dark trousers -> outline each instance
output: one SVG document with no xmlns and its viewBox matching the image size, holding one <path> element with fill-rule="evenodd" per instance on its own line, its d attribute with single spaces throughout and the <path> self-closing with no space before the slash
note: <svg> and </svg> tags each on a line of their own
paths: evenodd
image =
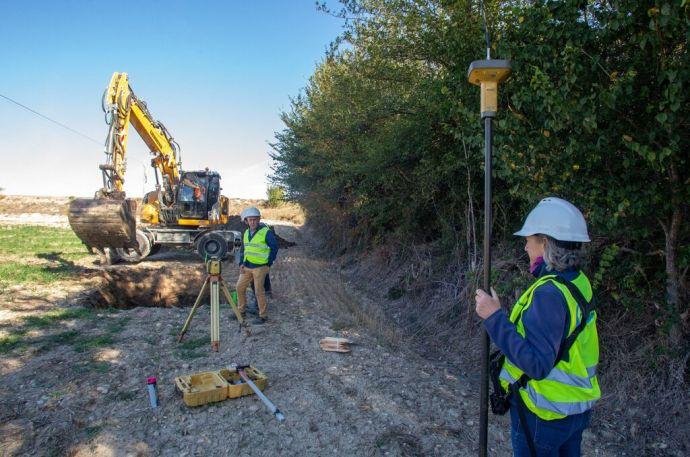
<svg viewBox="0 0 690 457">
<path fill-rule="evenodd" d="M 581 453 L 582 432 L 589 426 L 591 411 L 566 417 L 562 419 L 548 421 L 541 419 L 523 406 L 529 431 L 535 445 L 538 457 L 579 457 Z M 531 456 L 524 428 L 520 422 L 517 408 L 519 407 L 515 401 L 511 401 L 511 437 L 514 457 L 527 457 Z"/>
</svg>

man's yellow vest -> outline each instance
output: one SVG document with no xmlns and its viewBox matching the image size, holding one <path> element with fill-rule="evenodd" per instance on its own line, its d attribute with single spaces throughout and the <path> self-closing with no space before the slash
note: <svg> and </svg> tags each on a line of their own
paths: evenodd
<svg viewBox="0 0 690 457">
<path fill-rule="evenodd" d="M 248 261 L 256 265 L 264 265 L 268 264 L 270 249 L 266 241 L 266 236 L 269 230 L 269 227 L 264 226 L 257 231 L 252 238 L 250 242 L 249 237 L 249 228 L 244 233 L 243 241 L 244 247 L 244 253 L 243 262 Z"/>
<path fill-rule="evenodd" d="M 567 416 L 582 413 L 590 409 L 601 395 L 596 372 L 599 356 L 599 348 L 596 324 L 596 311 L 591 311 L 588 316 L 583 316 L 576 300 L 566 286 L 555 280 L 555 275 L 545 275 L 537 280 L 519 299 L 511 312 L 510 321 L 516 324 L 517 332 L 524 337 L 525 331 L 521 317 L 531 304 L 534 292 L 538 287 L 550 281 L 562 292 L 566 300 L 570 316 L 568 334 L 572 333 L 583 318 L 587 319 L 586 324 L 568 351 L 544 379 L 528 381 L 525 387 L 519 389 L 519 393 L 526 407 L 543 420 L 561 419 Z M 500 375 L 501 386 L 506 390 L 523 375 L 523 371 L 509 361 L 506 356 Z M 587 301 L 591 303 L 592 293 L 590 282 L 582 272 L 572 282 Z"/>
</svg>

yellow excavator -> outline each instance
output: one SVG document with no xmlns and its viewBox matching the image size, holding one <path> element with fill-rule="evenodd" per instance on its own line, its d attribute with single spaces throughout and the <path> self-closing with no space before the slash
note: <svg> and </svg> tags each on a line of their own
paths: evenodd
<svg viewBox="0 0 690 457">
<path fill-rule="evenodd" d="M 69 205 L 68 220 L 74 232 L 88 248 L 101 254 L 103 262 L 111 264 L 120 259 L 132 262 L 139 261 L 158 250 L 162 245 L 193 246 L 202 258 L 223 258 L 241 243 L 241 233 L 228 229 L 229 199 L 221 195 L 220 176 L 217 172 L 206 169 L 202 171 L 182 171 L 180 147 L 162 123 L 153 118 L 144 101 L 136 97 L 130 86 L 127 73 L 115 72 L 103 96 L 103 108 L 109 128 L 105 143 L 105 163 L 99 166 L 103 179 L 103 187 L 97 191 L 93 199 L 74 199 Z M 126 198 L 123 186 L 125 179 L 127 138 L 130 123 L 148 147 L 153 157 L 151 161 L 156 180 L 156 188 L 144 196 L 139 217 L 140 223 L 136 223 L 137 205 L 135 200 Z"/>
</svg>

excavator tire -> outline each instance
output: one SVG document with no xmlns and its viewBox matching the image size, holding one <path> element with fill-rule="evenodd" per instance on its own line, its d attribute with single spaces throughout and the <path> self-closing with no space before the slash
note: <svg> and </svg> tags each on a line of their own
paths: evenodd
<svg viewBox="0 0 690 457">
<path fill-rule="evenodd" d="M 150 251 L 149 256 L 157 254 L 161 250 L 162 246 L 161 244 L 153 244 Z"/>
<path fill-rule="evenodd" d="M 217 233 L 209 232 L 199 237 L 196 242 L 196 249 L 198 254 L 202 259 L 207 260 L 213 258 L 220 259 L 224 259 L 229 250 L 228 244 L 224 237 Z"/>
<path fill-rule="evenodd" d="M 143 231 L 138 229 L 136 232 L 136 236 L 138 247 L 138 251 L 133 248 L 117 248 L 116 251 L 118 256 L 124 261 L 134 263 L 139 262 L 151 254 L 152 248 L 152 244 L 150 239 Z"/>
<path fill-rule="evenodd" d="M 72 229 L 80 240 L 89 247 L 97 249 L 101 251 L 105 248 L 132 248 L 136 246 L 136 223 L 135 219 L 136 209 L 136 202 L 130 199 L 122 200 L 94 199 L 75 199 L 69 204 L 68 219 Z"/>
</svg>

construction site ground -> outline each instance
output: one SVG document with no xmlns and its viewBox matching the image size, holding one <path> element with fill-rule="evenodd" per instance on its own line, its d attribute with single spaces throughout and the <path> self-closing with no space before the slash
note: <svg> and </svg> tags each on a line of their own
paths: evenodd
<svg viewBox="0 0 690 457">
<path fill-rule="evenodd" d="M 239 455 L 456 456 L 476 455 L 478 444 L 478 367 L 458 367 L 443 360 L 429 360 L 403 341 L 393 346 L 361 325 L 357 305 L 370 298 L 356 284 L 344 281 L 335 262 L 317 256 L 301 226 L 276 222 L 277 234 L 297 244 L 282 251 L 271 272 L 273 295 L 269 300 L 269 323 L 251 327 L 251 337 L 239 332 L 228 306 L 222 306 L 220 352 L 210 351 L 209 306 L 199 310 L 183 343 L 176 339 L 205 274 L 201 261 L 190 251 L 166 250 L 137 265 L 99 266 L 95 255 L 71 262 L 79 273 L 49 284 L 22 283 L 0 290 L 0 328 L 5 345 L 0 357 L 0 454 L 4 456 L 35 455 L 103 456 L 146 455 L 183 456 Z M 176 376 L 223 368 L 233 362 L 253 364 L 269 377 L 266 393 L 287 417 L 284 422 L 277 421 L 254 395 L 194 408 L 186 407 L 173 385 Z M 508 417 L 490 416 L 489 455 L 511 455 Z M 353 342 L 351 353 L 323 352 L 318 341 L 327 336 L 347 337 Z M 584 455 L 616 455 L 599 436 L 587 431 L 584 440 Z M 154 415 L 148 403 L 146 378 L 157 376 L 160 402 L 159 412 Z M 239 270 L 233 262 L 225 262 L 223 275 L 233 287 Z M 64 224 L 49 214 L 45 222 L 33 216 L 29 223 Z M 11 223 L 22 223 L 16 213 Z"/>
</svg>

